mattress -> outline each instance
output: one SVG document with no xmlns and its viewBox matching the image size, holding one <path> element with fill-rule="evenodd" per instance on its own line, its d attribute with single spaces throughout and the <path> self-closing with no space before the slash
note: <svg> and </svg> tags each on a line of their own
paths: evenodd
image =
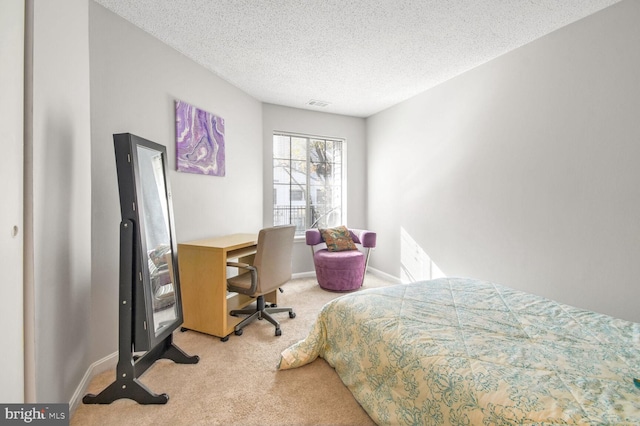
<svg viewBox="0 0 640 426">
<path fill-rule="evenodd" d="M 324 306 L 307 337 L 281 352 L 279 370 L 300 367 L 322 357 L 331 365 L 359 403 L 378 425 L 584 424 L 640 425 L 640 390 L 634 385 L 634 377 L 640 378 L 640 325 L 560 303 L 493 283 L 461 278 L 444 278 L 433 280 L 360 291 L 335 299 Z"/>
</svg>

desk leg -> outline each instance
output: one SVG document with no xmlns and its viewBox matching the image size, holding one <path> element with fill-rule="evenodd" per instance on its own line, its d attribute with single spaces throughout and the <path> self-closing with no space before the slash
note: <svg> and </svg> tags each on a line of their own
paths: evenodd
<svg viewBox="0 0 640 426">
<path fill-rule="evenodd" d="M 278 291 L 277 289 L 273 291 L 264 295 L 265 301 L 265 303 L 268 303 L 272 305 L 277 305 L 277 297 Z"/>
</svg>

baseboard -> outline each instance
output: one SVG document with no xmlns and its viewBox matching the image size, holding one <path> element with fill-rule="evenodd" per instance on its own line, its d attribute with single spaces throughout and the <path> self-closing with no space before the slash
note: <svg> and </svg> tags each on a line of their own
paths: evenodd
<svg viewBox="0 0 640 426">
<path fill-rule="evenodd" d="M 91 380 L 97 375 L 105 371 L 116 368 L 118 359 L 118 352 L 115 352 L 91 364 L 87 370 L 73 395 L 69 404 L 69 413 L 71 417 L 78 406 L 82 401 L 82 399 L 85 394 Z"/>
<path fill-rule="evenodd" d="M 401 279 L 371 267 L 372 266 L 368 266 L 367 272 L 377 276 L 397 283 L 401 283 Z M 307 278 L 315 276 L 315 271 L 308 271 L 310 272 L 305 272 L 292 274 L 292 278 L 296 279 L 297 278 Z"/>
<path fill-rule="evenodd" d="M 294 279 L 301 278 L 306 278 L 315 277 L 315 271 L 310 271 L 308 272 L 296 273 L 292 274 L 292 278 Z"/>
<path fill-rule="evenodd" d="M 381 278 L 387 279 L 387 280 L 395 282 L 399 284 L 402 282 L 400 278 L 393 276 L 382 271 L 375 269 L 370 266 L 367 268 L 367 272 L 377 276 Z"/>
</svg>

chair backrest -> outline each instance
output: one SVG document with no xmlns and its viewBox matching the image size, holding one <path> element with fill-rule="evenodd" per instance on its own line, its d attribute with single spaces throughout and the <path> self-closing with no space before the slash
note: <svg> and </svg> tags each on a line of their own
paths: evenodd
<svg viewBox="0 0 640 426">
<path fill-rule="evenodd" d="M 291 279 L 292 275 L 292 255 L 295 230 L 295 225 L 284 225 L 262 229 L 259 233 L 256 253 L 253 264 L 256 268 L 258 272 L 258 280 L 257 293 L 267 293 L 279 287 Z"/>
</svg>

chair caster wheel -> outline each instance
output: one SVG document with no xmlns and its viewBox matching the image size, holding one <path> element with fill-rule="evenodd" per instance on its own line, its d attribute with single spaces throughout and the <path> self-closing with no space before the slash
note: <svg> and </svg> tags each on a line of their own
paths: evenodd
<svg viewBox="0 0 640 426">
<path fill-rule="evenodd" d="M 180 330 L 182 332 L 184 332 L 188 330 L 187 328 L 183 327 L 181 327 Z"/>
<path fill-rule="evenodd" d="M 235 330 L 234 333 L 235 335 L 239 336 L 243 334 L 243 329 L 238 329 L 240 330 Z"/>
<path fill-rule="evenodd" d="M 229 335 L 226 336 L 219 339 L 223 342 L 225 342 L 229 340 Z"/>
<path fill-rule="evenodd" d="M 295 312 L 289 312 L 289 318 L 293 319 L 293 318 L 297 317 L 296 316 Z"/>
<path fill-rule="evenodd" d="M 281 329 L 276 329 L 275 332 L 275 336 L 281 336 L 282 332 L 281 333 Z"/>
</svg>

